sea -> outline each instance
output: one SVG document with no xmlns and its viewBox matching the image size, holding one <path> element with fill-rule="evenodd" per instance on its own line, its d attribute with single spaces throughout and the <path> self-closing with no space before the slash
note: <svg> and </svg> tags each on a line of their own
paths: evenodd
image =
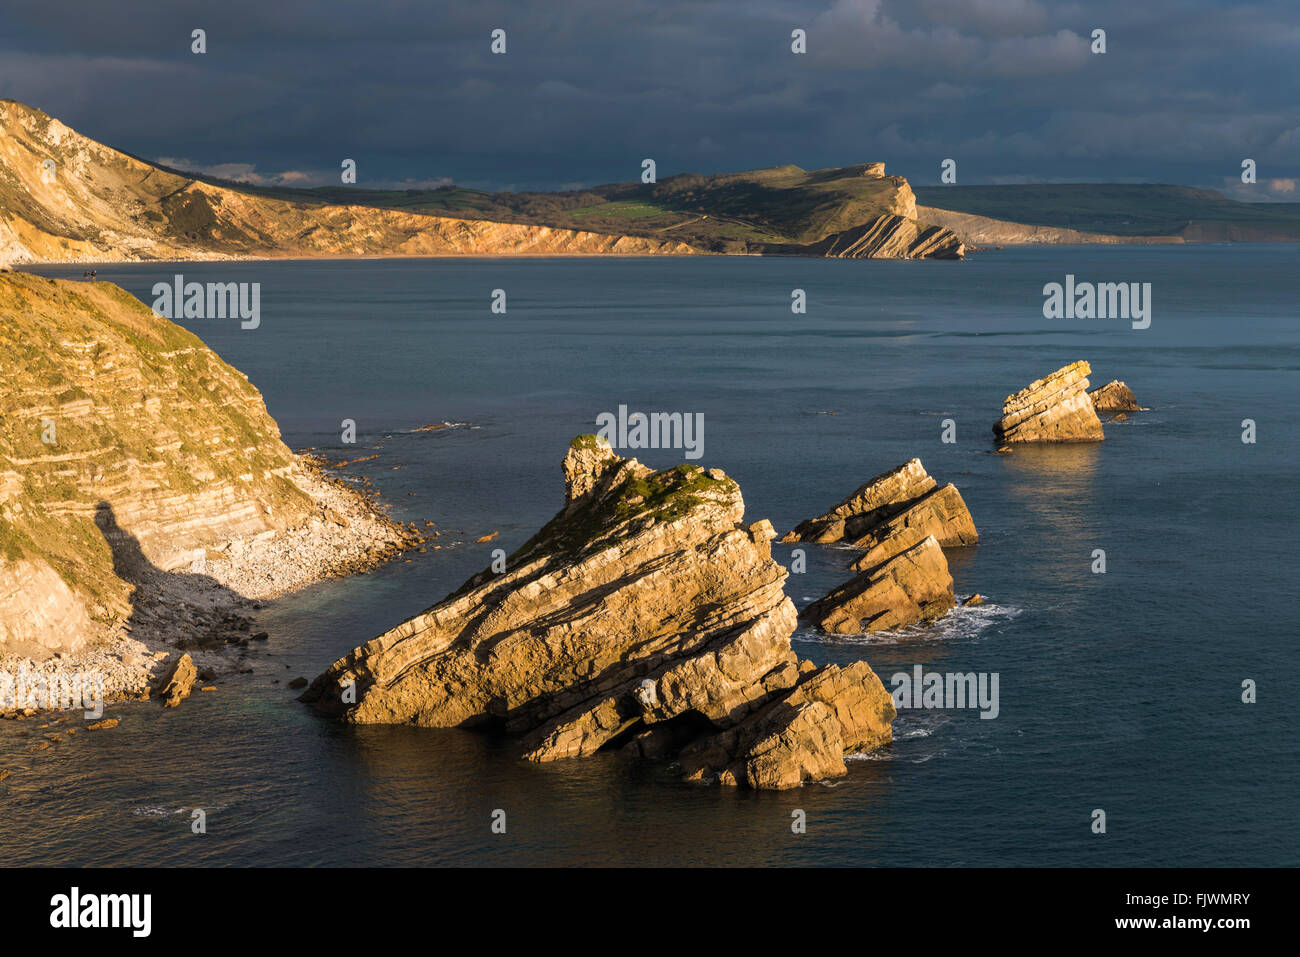
<svg viewBox="0 0 1300 957">
<path fill-rule="evenodd" d="M 1281 244 L 1018 247 L 981 252 L 962 262 L 850 261 L 799 258 L 469 258 L 97 265 L 98 275 L 152 304 L 155 282 L 259 282 L 261 320 L 179 319 L 260 389 L 289 446 L 358 461 L 339 474 L 368 477 L 395 519 L 440 531 L 428 548 L 356 577 L 321 583 L 266 605 L 254 624 L 271 635 L 236 660 L 248 670 L 170 710 L 145 701 L 108 706 L 121 725 L 30 754 L 27 722 L 0 722 L 0 833 L 0 865 L 469 866 L 473 865 L 1212 866 L 1300 865 L 1300 560 L 1300 314 L 1300 246 Z M 515 549 L 563 505 L 561 462 L 569 441 L 619 409 L 703 414 L 702 457 L 661 448 L 629 452 L 656 468 L 690 462 L 723 469 L 741 484 L 749 520 L 770 519 L 780 533 L 825 510 L 873 476 L 918 456 L 937 481 L 957 484 L 981 533 L 978 546 L 949 553 L 958 598 L 980 593 L 987 601 L 898 634 L 829 637 L 801 627 L 793 647 L 815 663 L 867 660 L 890 688 L 916 673 L 997 675 L 998 708 L 903 708 L 890 747 L 849 758 L 846 778 L 770 793 L 681 782 L 672 764 L 633 761 L 617 753 L 541 765 L 523 762 L 512 739 L 458 729 L 340 726 L 311 713 L 286 686 L 438 601 L 491 561 L 492 548 Z M 1107 425 L 1105 442 L 996 452 L 991 429 L 1008 394 L 1076 359 L 1092 364 L 1092 386 L 1123 379 L 1147 409 Z M 1044 318 L 1045 285 L 1073 281 L 1150 283 L 1151 322 Z M 773 545 L 799 608 L 848 579 L 853 553 L 838 547 Z M 44 275 L 81 280 L 80 265 L 33 268 Z M 346 419 L 356 423 L 356 443 L 342 442 Z"/>
</svg>

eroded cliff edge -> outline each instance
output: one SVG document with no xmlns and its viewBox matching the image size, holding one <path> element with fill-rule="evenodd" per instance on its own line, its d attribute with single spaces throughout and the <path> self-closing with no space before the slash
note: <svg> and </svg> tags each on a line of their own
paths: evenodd
<svg viewBox="0 0 1300 957">
<path fill-rule="evenodd" d="M 659 472 L 619 456 L 588 435 L 575 440 L 565 458 L 566 504 L 556 517 L 507 560 L 504 571 L 485 570 L 430 609 L 356 649 L 317 678 L 302 698 L 321 711 L 352 723 L 401 723 L 435 727 L 496 726 L 521 737 L 520 752 L 534 762 L 579 757 L 618 747 L 642 756 L 677 757 L 683 777 L 760 788 L 785 788 L 846 773 L 844 754 L 889 742 L 895 706 L 867 664 L 819 667 L 797 660 L 790 643 L 797 615 L 783 588 L 787 572 L 770 557 L 774 530 L 767 520 L 746 524 L 739 486 L 719 470 L 687 465 Z"/>
<path fill-rule="evenodd" d="M 107 671 L 116 691 L 138 691 L 148 679 L 157 643 L 222 639 L 221 630 L 250 601 L 266 599 L 321 578 L 369 567 L 400 550 L 411 536 L 357 493 L 325 477 L 313 463 L 287 449 L 256 388 L 185 329 L 158 316 L 124 290 L 110 283 L 80 283 L 0 272 L 0 657 L 41 660 L 57 654 Z"/>
<path fill-rule="evenodd" d="M 915 197 L 905 179 L 885 175 L 882 162 L 811 172 L 792 166 L 704 176 L 683 173 L 653 184 L 631 183 L 560 193 L 491 194 L 473 190 L 429 191 L 423 206 L 404 191 L 338 189 L 270 191 L 242 184 L 213 181 L 151 164 L 88 138 L 39 110 L 11 100 L 0 100 L 0 263 L 377 256 L 784 254 L 852 258 L 962 258 L 964 243 L 949 229 L 917 220 Z"/>
</svg>

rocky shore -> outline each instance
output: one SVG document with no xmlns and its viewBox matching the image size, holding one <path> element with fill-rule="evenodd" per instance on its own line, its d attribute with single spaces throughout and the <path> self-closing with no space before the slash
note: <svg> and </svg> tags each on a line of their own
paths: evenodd
<svg viewBox="0 0 1300 957">
<path fill-rule="evenodd" d="M 188 331 L 162 318 L 114 284 L 58 281 L 5 272 L 0 275 L 0 352 L 19 359 L 0 368 L 0 386 L 8 404 L 0 438 L 0 679 L 23 672 L 42 681 L 69 674 L 98 675 L 107 699 L 146 695 L 163 669 L 189 650 L 200 670 L 223 671 L 221 648 L 257 640 L 249 619 L 257 604 L 310 583 L 370 568 L 422 540 L 419 534 L 388 519 L 363 493 L 328 477 L 317 460 L 293 454 L 285 445 L 256 388 Z"/>
</svg>

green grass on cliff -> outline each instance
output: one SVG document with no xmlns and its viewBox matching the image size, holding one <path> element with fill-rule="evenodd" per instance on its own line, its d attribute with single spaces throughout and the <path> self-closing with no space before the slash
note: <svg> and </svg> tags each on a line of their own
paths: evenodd
<svg viewBox="0 0 1300 957">
<path fill-rule="evenodd" d="M 0 417 L 0 472 L 17 474 L 21 491 L 0 503 L 0 551 L 9 562 L 25 556 L 46 561 L 74 588 L 111 603 L 122 596 L 122 584 L 113 575 L 112 554 L 93 518 L 101 489 L 132 482 L 141 492 L 200 492 L 252 472 L 251 494 L 277 510 L 307 510 L 307 498 L 285 479 L 265 474 L 290 464 L 291 456 L 250 382 L 209 350 L 192 332 L 154 315 L 143 303 L 115 285 L 51 280 L 19 273 L 2 273 L 0 279 L 0 387 L 7 405 Z M 45 418 L 54 421 L 56 443 L 44 443 Z"/>
<path fill-rule="evenodd" d="M 215 180 L 215 184 L 297 203 L 354 204 L 437 215 L 678 240 L 710 251 L 739 253 L 788 250 L 869 221 L 898 207 L 905 185 L 900 179 L 864 175 L 864 166 L 811 171 L 790 165 L 717 175 L 680 174 L 652 184 L 619 183 L 566 192 L 492 193 L 450 186 L 432 190 L 372 190 L 344 186 L 307 189 L 266 188 Z"/>
</svg>

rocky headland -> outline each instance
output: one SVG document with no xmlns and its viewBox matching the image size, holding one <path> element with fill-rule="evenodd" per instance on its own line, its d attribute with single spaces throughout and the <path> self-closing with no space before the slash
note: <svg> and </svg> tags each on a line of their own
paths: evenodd
<svg viewBox="0 0 1300 957">
<path fill-rule="evenodd" d="M 796 624 L 795 610 L 783 587 L 788 573 L 770 556 L 774 530 L 768 521 L 745 522 L 740 487 L 720 470 L 688 465 L 658 472 L 614 453 L 590 435 L 576 438 L 564 460 L 566 499 L 564 509 L 507 560 L 504 572 L 484 570 L 430 609 L 356 649 L 315 679 L 302 698 L 327 715 L 352 723 L 398 723 L 437 727 L 497 727 L 519 737 L 521 755 L 536 762 L 576 758 L 616 749 L 640 756 L 676 759 L 686 779 L 777 790 L 845 774 L 844 754 L 888 743 L 895 711 L 890 696 L 867 664 L 819 667 L 797 659 L 789 641 Z"/>
<path fill-rule="evenodd" d="M 223 646 L 248 644 L 253 605 L 320 579 L 372 567 L 414 543 L 415 534 L 388 520 L 372 502 L 286 447 L 256 388 L 184 328 L 161 317 L 113 284 L 68 282 L 0 272 L 0 392 L 6 399 L 0 423 L 0 671 L 51 675 L 73 671 L 100 673 L 108 696 L 144 696 L 181 649 L 218 668 Z"/>
<path fill-rule="evenodd" d="M 682 174 L 654 183 L 624 183 L 565 193 L 492 194 L 450 187 L 421 193 L 342 187 L 270 190 L 193 175 L 150 163 L 85 137 L 44 112 L 11 100 L 0 100 L 0 263 L 339 257 L 771 254 L 860 258 L 961 259 L 964 242 L 947 228 L 918 220 L 915 198 L 905 178 L 885 175 L 883 162 L 810 172 L 793 166 L 710 175 Z M 629 204 L 646 215 L 625 216 Z"/>
</svg>

